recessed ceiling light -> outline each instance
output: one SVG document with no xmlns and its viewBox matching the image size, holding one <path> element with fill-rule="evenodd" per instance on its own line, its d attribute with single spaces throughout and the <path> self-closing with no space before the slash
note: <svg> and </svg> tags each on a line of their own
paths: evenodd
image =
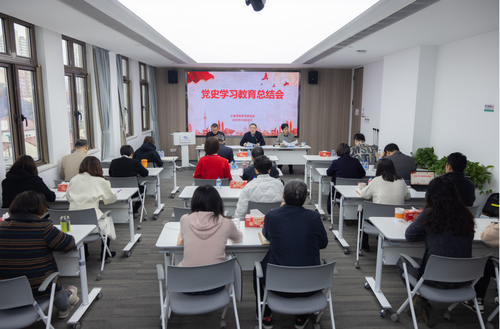
<svg viewBox="0 0 500 329">
<path fill-rule="evenodd" d="M 367 50 L 357 50 L 358 53 L 367 53 Z"/>
</svg>

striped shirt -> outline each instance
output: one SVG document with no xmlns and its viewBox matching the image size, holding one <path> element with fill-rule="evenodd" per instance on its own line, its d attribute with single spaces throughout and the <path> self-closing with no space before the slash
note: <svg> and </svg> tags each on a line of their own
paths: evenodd
<svg viewBox="0 0 500 329">
<path fill-rule="evenodd" d="M 69 251 L 75 248 L 75 242 L 72 236 L 64 233 L 57 229 L 50 220 L 42 219 L 35 215 L 29 214 L 14 214 L 6 221 L 0 222 L 0 280 L 12 278 L 26 275 L 30 283 L 35 298 L 40 298 L 50 295 L 50 288 L 44 292 L 38 292 L 38 289 L 46 278 L 51 274 L 58 271 L 57 265 L 51 251 Z M 58 278 L 56 289 L 56 293 L 60 292 L 62 287 Z"/>
</svg>

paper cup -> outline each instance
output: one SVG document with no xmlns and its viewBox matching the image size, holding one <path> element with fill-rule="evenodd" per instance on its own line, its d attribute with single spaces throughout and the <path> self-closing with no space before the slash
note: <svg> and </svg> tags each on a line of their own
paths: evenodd
<svg viewBox="0 0 500 329">
<path fill-rule="evenodd" d="M 375 170 L 375 169 L 374 165 L 369 165 L 369 171 L 371 171 Z"/>
<path fill-rule="evenodd" d="M 301 143 L 302 147 L 305 147 L 307 145 L 305 144 L 307 143 L 303 142 Z"/>
<path fill-rule="evenodd" d="M 366 187 L 366 183 L 362 182 L 359 182 L 358 185 L 359 190 L 361 190 L 365 188 Z"/>
<path fill-rule="evenodd" d="M 399 207 L 395 208 L 395 217 L 398 219 L 403 219 L 404 215 L 404 208 L 400 208 Z"/>
</svg>

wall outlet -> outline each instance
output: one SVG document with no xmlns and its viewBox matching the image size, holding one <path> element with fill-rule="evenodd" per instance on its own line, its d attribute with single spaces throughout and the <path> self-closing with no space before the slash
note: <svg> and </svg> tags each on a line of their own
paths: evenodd
<svg viewBox="0 0 500 329">
<path fill-rule="evenodd" d="M 174 149 L 170 149 L 170 152 L 176 152 L 176 151 L 175 147 Z"/>
</svg>

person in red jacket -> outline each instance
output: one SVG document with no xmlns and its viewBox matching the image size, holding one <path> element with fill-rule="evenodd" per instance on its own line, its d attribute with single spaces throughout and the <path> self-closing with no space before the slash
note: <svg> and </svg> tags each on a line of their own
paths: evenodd
<svg viewBox="0 0 500 329">
<path fill-rule="evenodd" d="M 218 155 L 219 147 L 219 143 L 216 137 L 209 137 L 205 143 L 204 149 L 206 155 L 200 158 L 196 167 L 194 175 L 194 178 L 208 179 L 227 178 L 231 181 L 231 174 L 229 164 L 227 160 L 223 158 Z"/>
</svg>

